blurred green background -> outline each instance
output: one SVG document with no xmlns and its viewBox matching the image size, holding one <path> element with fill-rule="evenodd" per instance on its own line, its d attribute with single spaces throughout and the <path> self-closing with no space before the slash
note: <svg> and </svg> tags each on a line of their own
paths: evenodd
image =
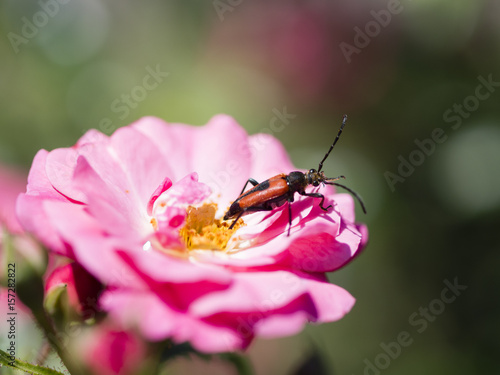
<svg viewBox="0 0 500 375">
<path fill-rule="evenodd" d="M 339 322 L 307 328 L 301 335 L 284 339 L 255 341 L 248 352 L 257 374 L 293 374 L 312 353 L 319 353 L 328 374 L 449 374 L 500 373 L 498 358 L 500 352 L 499 241 L 495 234 L 500 223 L 500 91 L 500 2 L 496 0 L 357 1 L 195 0 L 155 1 L 1 0 L 0 9 L 0 163 L 27 170 L 37 150 L 71 146 L 90 127 L 108 133 L 145 115 L 155 115 L 168 121 L 202 125 L 217 113 L 229 113 L 250 133 L 271 132 L 283 142 L 297 168 L 315 168 L 335 136 L 344 112 L 350 116 L 341 140 L 325 166 L 326 175 L 346 174 L 346 184 L 363 195 L 369 213 L 365 217 L 357 206 L 357 218 L 369 224 L 370 243 L 364 254 L 348 267 L 331 275 L 331 281 L 348 289 L 358 300 L 352 312 Z M 171 373 L 232 373 L 223 364 L 181 360 L 171 365 Z M 442 292 L 447 286 L 445 280 L 467 286 L 452 302 L 443 302 Z M 284 111 L 290 115 L 277 131 L 270 130 L 271 118 Z M 398 350 L 395 343 L 402 332 L 406 345 Z"/>
</svg>

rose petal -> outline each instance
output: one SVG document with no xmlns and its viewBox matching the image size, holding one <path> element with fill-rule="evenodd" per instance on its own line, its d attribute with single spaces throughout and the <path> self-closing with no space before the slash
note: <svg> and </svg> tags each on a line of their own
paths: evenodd
<svg viewBox="0 0 500 375">
<path fill-rule="evenodd" d="M 167 177 L 166 177 L 155 190 L 151 196 L 148 202 L 147 207 L 147 214 L 151 216 L 153 212 L 154 203 L 162 193 L 169 189 L 172 185 L 172 181 Z"/>
<path fill-rule="evenodd" d="M 125 127 L 117 130 L 111 137 L 111 144 L 116 158 L 121 168 L 124 172 L 133 192 L 137 195 L 141 207 L 146 208 L 152 193 L 166 177 L 171 176 L 170 164 L 163 156 L 157 145 L 149 138 L 133 127 Z"/>
</svg>

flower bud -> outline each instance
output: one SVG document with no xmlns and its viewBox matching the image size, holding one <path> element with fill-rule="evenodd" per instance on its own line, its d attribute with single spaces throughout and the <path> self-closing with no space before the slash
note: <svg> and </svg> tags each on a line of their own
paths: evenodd
<svg viewBox="0 0 500 375">
<path fill-rule="evenodd" d="M 44 305 L 48 313 L 57 319 L 64 319 L 64 321 L 83 320 L 94 318 L 98 310 L 97 303 L 98 295 L 102 288 L 101 284 L 80 265 L 76 263 L 71 263 L 59 267 L 54 270 L 47 279 L 45 286 L 45 298 Z"/>
</svg>

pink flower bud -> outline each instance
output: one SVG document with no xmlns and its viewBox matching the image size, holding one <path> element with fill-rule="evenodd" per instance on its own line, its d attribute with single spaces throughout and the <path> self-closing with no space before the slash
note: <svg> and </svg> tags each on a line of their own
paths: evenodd
<svg viewBox="0 0 500 375">
<path fill-rule="evenodd" d="M 102 287 L 100 283 L 81 266 L 76 263 L 71 263 L 59 267 L 54 270 L 47 279 L 45 286 L 45 305 L 50 314 L 54 314 L 58 308 L 68 308 L 71 315 L 75 315 L 84 319 L 88 319 L 94 317 L 97 310 L 97 297 Z M 61 296 L 67 292 L 67 298 L 62 302 Z M 61 306 L 61 302 L 66 305 L 68 306 Z"/>
</svg>

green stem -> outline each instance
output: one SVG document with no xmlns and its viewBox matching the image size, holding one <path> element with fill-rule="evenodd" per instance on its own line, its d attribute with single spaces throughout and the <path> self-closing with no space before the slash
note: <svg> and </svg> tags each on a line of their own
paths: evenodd
<svg viewBox="0 0 500 375">
<path fill-rule="evenodd" d="M 47 339 L 51 345 L 56 351 L 62 361 L 68 370 L 72 375 L 81 375 L 85 374 L 84 370 L 72 359 L 69 353 L 59 340 L 56 332 L 46 314 L 44 310 L 42 309 L 36 311 L 32 311 L 35 318 L 37 322 L 43 330 Z"/>
<path fill-rule="evenodd" d="M 53 369 L 31 364 L 27 362 L 21 361 L 17 359 L 12 360 L 9 354 L 0 349 L 0 367 L 5 366 L 16 370 L 20 370 L 33 375 L 65 375 Z"/>
</svg>

